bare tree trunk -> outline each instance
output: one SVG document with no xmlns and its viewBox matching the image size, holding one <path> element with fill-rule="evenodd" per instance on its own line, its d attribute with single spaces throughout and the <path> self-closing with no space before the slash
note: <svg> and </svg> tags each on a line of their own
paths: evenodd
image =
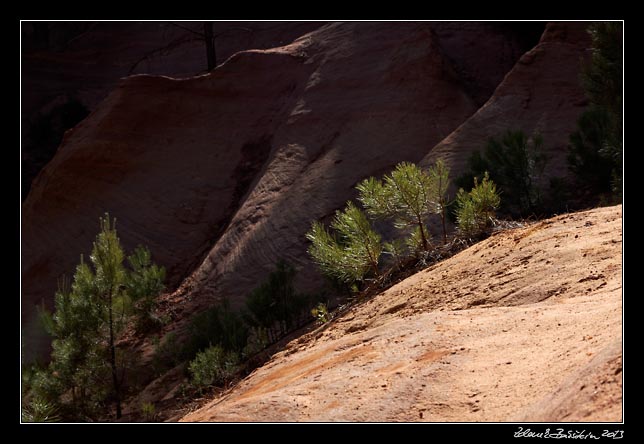
<svg viewBox="0 0 644 444">
<path fill-rule="evenodd" d="M 372 259 L 371 264 L 372 268 L 376 276 L 379 276 L 380 274 L 379 269 L 377 265 L 377 261 L 373 261 Z"/>
<path fill-rule="evenodd" d="M 446 244 L 447 241 L 446 236 L 446 223 L 445 219 L 446 219 L 445 211 L 445 207 L 442 203 L 441 205 L 441 216 L 442 224 L 443 240 L 443 244 Z"/>
<path fill-rule="evenodd" d="M 204 37 L 206 48 L 207 64 L 207 68 L 208 72 L 212 71 L 216 66 L 216 54 L 215 43 L 213 33 L 213 22 L 204 22 L 203 26 L 204 28 Z"/>
<path fill-rule="evenodd" d="M 419 215 L 418 219 L 418 223 L 420 230 L 421 238 L 423 246 L 424 251 L 428 251 L 428 242 L 425 233 L 422 221 Z"/>
</svg>

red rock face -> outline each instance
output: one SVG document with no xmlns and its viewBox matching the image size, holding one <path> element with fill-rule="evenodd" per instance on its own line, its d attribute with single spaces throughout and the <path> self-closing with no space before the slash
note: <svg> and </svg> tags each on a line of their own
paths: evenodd
<svg viewBox="0 0 644 444">
<path fill-rule="evenodd" d="M 538 43 L 546 24 L 542 22 L 523 22 L 519 23 L 505 22 L 436 22 L 431 24 L 440 42 L 441 47 L 451 62 L 460 78 L 465 90 L 475 101 L 479 107 L 486 102 L 507 73 L 514 65 L 520 56 L 531 49 Z"/>
<path fill-rule="evenodd" d="M 22 26 L 22 85 L 21 89 L 23 184 L 25 198 L 31 182 L 43 166 L 52 158 L 63 131 L 77 123 L 84 115 L 59 129 L 60 113 L 69 120 L 69 110 L 55 109 L 70 104 L 93 111 L 118 84 L 122 77 L 141 73 L 184 78 L 206 73 L 206 46 L 197 33 L 203 32 L 203 22 L 64 22 L 40 23 L 47 31 L 47 42 L 40 42 L 33 23 L 25 22 Z M 321 26 L 321 22 L 214 22 L 213 27 L 217 64 L 221 64 L 232 55 L 242 50 L 269 48 L 289 43 L 296 38 Z M 53 135 L 50 126 L 54 127 Z"/>
<path fill-rule="evenodd" d="M 497 137 L 507 130 L 523 130 L 526 134 L 541 133 L 549 160 L 545 179 L 554 176 L 563 176 L 567 174 L 565 158 L 570 134 L 575 130 L 577 120 L 587 103 L 579 81 L 580 64 L 590 45 L 589 37 L 585 31 L 587 23 L 576 22 L 572 23 L 549 23 L 538 45 L 522 56 L 513 69 L 509 72 L 490 98 L 477 112 L 429 152 L 421 164 L 427 165 L 439 158 L 444 158 L 454 172 L 462 171 L 467 168 L 467 160 L 472 151 L 483 149 L 489 137 Z"/>
<path fill-rule="evenodd" d="M 453 70 L 427 26 L 419 25 L 410 26 L 367 24 L 335 24 L 311 35 L 313 45 L 301 48 L 315 67 L 286 119 L 276 132 L 273 139 L 274 151 L 263 173 L 222 236 L 189 281 L 192 288 L 188 293 L 198 295 L 201 302 L 209 302 L 204 296 L 237 298 L 258 284 L 274 266 L 280 257 L 299 266 L 300 288 L 314 288 L 320 281 L 314 266 L 309 262 L 305 252 L 307 244 L 304 236 L 313 220 L 327 217 L 355 195 L 354 186 L 360 180 L 370 175 L 383 173 L 402 160 L 418 161 L 426 151 L 475 110 L 475 105 L 460 87 Z"/>
<path fill-rule="evenodd" d="M 98 216 L 108 210 L 117 220 L 117 228 L 124 245 L 129 249 L 140 243 L 149 246 L 156 260 L 167 267 L 170 285 L 177 283 L 189 272 L 222 232 L 271 150 L 270 135 L 289 110 L 288 104 L 297 86 L 297 78 L 305 79 L 310 68 L 289 54 L 249 53 L 213 74 L 185 81 L 159 77 L 137 76 L 126 79 L 91 116 L 67 134 L 56 156 L 34 181 L 33 188 L 23 206 L 23 316 L 33 313 L 31 304 L 51 301 L 56 278 L 64 273 L 72 274 L 80 252 L 88 254 L 98 229 Z M 289 76 L 274 77 L 275 68 L 287 71 Z"/>
<path fill-rule="evenodd" d="M 37 304 L 51 305 L 57 277 L 72 274 L 80 253 L 88 254 L 98 228 L 98 217 L 106 211 L 116 217 L 119 236 L 128 250 L 139 244 L 149 245 L 155 260 L 168 268 L 168 284 L 171 290 L 192 274 L 170 299 L 187 315 L 219 298 L 229 297 L 235 306 L 241 304 L 247 292 L 261 282 L 279 259 L 286 259 L 301 269 L 299 286 L 304 290 L 317 287 L 321 279 L 307 258 L 305 234 L 312 220 L 327 217 L 355 195 L 354 185 L 365 177 L 382 174 L 402 160 L 418 161 L 477 111 L 477 100 L 491 92 L 489 85 L 500 76 L 498 69 L 483 69 L 481 63 L 512 65 L 518 56 L 517 45 L 495 50 L 485 43 L 489 57 L 474 56 L 476 50 L 458 55 L 458 46 L 441 39 L 442 30 L 429 23 L 336 23 L 324 26 L 286 46 L 237 53 L 210 74 L 181 80 L 143 75 L 125 78 L 87 119 L 67 133 L 55 157 L 38 176 L 23 206 L 22 237 L 22 308 L 26 358 L 45 354 L 46 339 L 36 334 L 34 309 Z M 476 92 L 463 78 L 463 73 L 481 73 L 485 80 Z M 487 34 L 505 42 L 488 27 L 480 25 L 481 38 L 467 37 L 475 46 Z"/>
</svg>

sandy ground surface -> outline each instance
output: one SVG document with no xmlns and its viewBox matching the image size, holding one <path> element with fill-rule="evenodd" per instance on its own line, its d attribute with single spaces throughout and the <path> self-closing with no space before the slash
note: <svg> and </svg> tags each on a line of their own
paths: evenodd
<svg viewBox="0 0 644 444">
<path fill-rule="evenodd" d="M 443 262 L 414 275 L 331 322 L 294 341 L 226 394 L 183 417 L 182 421 L 545 421 L 622 421 L 622 207 L 618 206 L 561 216 L 523 228 L 501 232 Z"/>
</svg>

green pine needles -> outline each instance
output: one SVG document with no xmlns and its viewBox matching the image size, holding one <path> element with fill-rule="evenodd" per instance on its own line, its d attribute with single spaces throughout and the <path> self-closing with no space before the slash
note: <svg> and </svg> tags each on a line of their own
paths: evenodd
<svg viewBox="0 0 644 444">
<path fill-rule="evenodd" d="M 51 423 L 60 421 L 60 417 L 58 416 L 56 406 L 40 399 L 34 398 L 22 411 L 22 422 L 30 422 Z"/>
<path fill-rule="evenodd" d="M 272 343 L 299 325 L 301 316 L 305 312 L 309 297 L 305 294 L 296 292 L 294 281 L 296 274 L 295 268 L 284 261 L 279 261 L 274 271 L 269 274 L 265 282 L 258 286 L 247 296 L 245 306 L 246 310 L 243 315 L 246 323 L 254 329 L 257 336 L 265 336 L 268 341 Z"/>
<path fill-rule="evenodd" d="M 384 175 L 383 182 L 373 178 L 366 179 L 356 187 L 360 194 L 358 198 L 370 216 L 376 219 L 383 218 L 393 218 L 395 227 L 401 229 L 405 229 L 409 227 L 416 227 L 419 231 L 421 247 L 425 250 L 429 249 L 429 235 L 423 221 L 426 216 L 434 212 L 435 203 L 430 199 L 433 185 L 431 177 L 413 163 L 402 162 L 388 175 Z"/>
<path fill-rule="evenodd" d="M 582 65 L 581 83 L 591 104 L 578 120 L 578 130 L 571 135 L 568 159 L 570 172 L 574 173 L 580 187 L 603 200 L 608 196 L 617 203 L 622 197 L 623 131 L 623 29 L 621 22 L 594 22 L 587 28 L 592 40 L 591 59 Z"/>
<path fill-rule="evenodd" d="M 284 261 L 280 260 L 264 282 L 253 290 L 247 297 L 245 307 L 239 311 L 233 311 L 226 300 L 197 315 L 188 328 L 190 338 L 180 350 L 175 349 L 176 342 L 173 337 L 166 338 L 167 352 L 181 354 L 183 359 L 191 359 L 188 367 L 193 387 L 200 389 L 213 385 L 222 385 L 228 382 L 240 368 L 245 366 L 244 361 L 299 327 L 310 306 L 309 295 L 296 292 L 294 282 L 296 275 L 296 269 Z"/>
<path fill-rule="evenodd" d="M 442 159 L 438 159 L 434 165 L 429 169 L 428 174 L 430 180 L 431 186 L 429 194 L 429 198 L 432 203 L 432 212 L 439 215 L 441 219 L 442 232 L 443 236 L 443 243 L 447 243 L 446 224 L 447 207 L 450 203 L 447 193 L 450 184 L 449 173 L 450 171 Z"/>
<path fill-rule="evenodd" d="M 506 211 L 519 215 L 525 215 L 541 211 L 543 207 L 543 176 L 548 160 L 543 147 L 544 141 L 540 134 L 536 133 L 529 137 L 521 130 L 508 130 L 498 137 L 492 137 L 488 141 L 483 152 L 474 151 L 468 160 L 470 171 L 466 172 L 455 181 L 457 185 L 467 190 L 471 189 L 474 178 L 481 180 L 486 171 L 504 192 L 504 205 Z"/>
<path fill-rule="evenodd" d="M 196 387 L 200 389 L 213 385 L 219 385 L 223 384 L 234 375 L 237 370 L 237 366 L 239 362 L 239 355 L 232 351 L 227 351 L 220 346 L 210 346 L 196 355 L 195 359 L 190 362 L 188 369 L 192 377 L 192 384 Z"/>
<path fill-rule="evenodd" d="M 124 284 L 128 295 L 134 305 L 133 310 L 136 320 L 136 327 L 139 332 L 145 333 L 157 326 L 163 325 L 163 321 L 156 316 L 155 312 L 157 301 L 157 297 L 164 289 L 163 282 L 165 279 L 165 269 L 151 262 L 151 252 L 146 247 L 138 246 L 128 258 L 128 263 L 131 269 L 127 279 Z"/>
<path fill-rule="evenodd" d="M 107 213 L 100 220 L 100 230 L 94 242 L 89 263 L 84 261 L 82 255 L 70 285 L 65 279 L 61 282 L 55 296 L 55 309 L 53 313 L 41 312 L 44 326 L 53 338 L 51 360 L 49 367 L 36 373 L 32 386 L 33 405 L 52 405 L 66 418 L 77 420 L 92 420 L 105 414 L 105 408 L 110 401 L 115 404 L 117 419 L 121 416 L 122 386 L 128 359 L 116 344 L 126 325 L 133 319 L 149 318 L 154 309 L 156 296 L 163 290 L 164 268 L 152 264 L 149 250 L 139 246 L 128 259 L 129 269 L 124 264 L 126 257 L 117 234 L 115 223 Z"/>
<path fill-rule="evenodd" d="M 336 281 L 350 285 L 363 281 L 368 276 L 381 276 L 379 261 L 382 253 L 390 255 L 398 268 L 402 267 L 404 256 L 411 250 L 417 254 L 431 250 L 431 235 L 426 222 L 431 215 L 438 215 L 441 221 L 443 244 L 447 242 L 446 216 L 449 205 L 448 189 L 450 184 L 449 171 L 443 160 L 439 160 L 426 171 L 411 162 L 400 162 L 391 173 L 385 175 L 382 180 L 372 177 L 365 179 L 356 186 L 359 193 L 358 200 L 366 211 L 362 211 L 352 202 L 347 202 L 345 210 L 337 211 L 331 225 L 332 233 L 319 221 L 314 221 L 306 237 L 311 243 L 308 252 L 324 274 Z M 403 233 L 404 238 L 392 239 L 383 243 L 380 234 L 373 229 L 369 219 L 375 220 L 392 220 L 394 227 Z"/>
<path fill-rule="evenodd" d="M 465 237 L 476 237 L 487 231 L 493 225 L 495 212 L 500 204 L 500 196 L 496 189 L 496 185 L 490 180 L 487 172 L 485 172 L 483 180 L 479 183 L 477 178 L 474 178 L 474 186 L 470 192 L 466 192 L 461 188 L 458 193 L 456 199 L 456 214 L 458 230 Z"/>
<path fill-rule="evenodd" d="M 330 227 L 335 231 L 335 235 L 330 234 L 321 222 L 314 222 L 311 229 L 306 236 L 311 242 L 309 253 L 325 274 L 344 283 L 351 283 L 363 280 L 368 273 L 378 276 L 380 272 L 378 268 L 378 260 L 382 251 L 381 236 L 374 231 L 365 213 L 352 202 L 347 202 L 345 209 L 341 211 L 337 211 Z"/>
<path fill-rule="evenodd" d="M 403 230 L 414 229 L 412 237 L 418 240 L 417 248 L 426 251 L 430 248 L 430 235 L 425 224 L 426 219 L 433 214 L 441 215 L 443 234 L 443 242 L 446 242 L 446 230 L 445 223 L 446 209 L 449 203 L 447 197 L 447 190 L 449 186 L 449 170 L 440 158 L 426 173 L 418 166 L 409 162 L 403 162 L 397 165 L 394 170 L 381 181 L 372 177 L 364 180 L 356 187 L 359 192 L 358 200 L 362 203 L 368 214 L 375 219 L 394 219 L 394 227 Z"/>
</svg>

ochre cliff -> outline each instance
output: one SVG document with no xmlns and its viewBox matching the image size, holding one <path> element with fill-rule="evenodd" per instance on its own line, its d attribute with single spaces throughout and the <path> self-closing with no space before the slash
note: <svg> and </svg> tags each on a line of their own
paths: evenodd
<svg viewBox="0 0 644 444">
<path fill-rule="evenodd" d="M 571 32 L 583 33 L 583 23 L 550 26 L 539 45 L 512 68 L 525 49 L 517 36 L 490 23 L 328 23 L 284 46 L 238 52 L 209 74 L 181 79 L 143 75 L 128 77 L 78 125 L 67 133 L 57 153 L 36 179 L 22 209 L 22 315 L 26 357 L 46 354 L 46 339 L 36 332 L 35 307 L 42 303 L 50 307 L 59 276 L 72 273 L 81 253 L 88 254 L 98 227 L 98 217 L 106 211 L 117 218 L 117 228 L 127 250 L 139 244 L 149 245 L 155 260 L 168 268 L 168 289 L 175 292 L 165 297 L 180 314 L 179 325 L 193 312 L 227 296 L 235 305 L 272 270 L 277 259 L 286 259 L 300 269 L 298 286 L 304 291 L 320 284 L 320 277 L 307 259 L 305 233 L 313 219 L 327 218 L 355 194 L 354 185 L 363 178 L 384 173 L 402 160 L 420 161 L 435 151 L 446 157 L 457 174 L 467 151 L 473 149 L 476 132 L 462 143 L 452 141 L 485 110 L 508 107 L 507 115 L 516 115 L 522 95 L 510 91 L 534 88 L 548 67 L 550 75 L 544 82 L 560 95 L 556 104 L 532 97 L 526 108 L 541 122 L 548 143 L 550 127 L 561 141 L 582 107 L 579 90 L 573 87 L 584 45 L 569 43 Z M 509 70 L 513 69 L 480 111 L 479 107 Z M 511 88 L 506 84 L 525 65 L 525 71 Z M 544 66 L 530 75 L 530 62 L 535 66 Z"/>
</svg>

